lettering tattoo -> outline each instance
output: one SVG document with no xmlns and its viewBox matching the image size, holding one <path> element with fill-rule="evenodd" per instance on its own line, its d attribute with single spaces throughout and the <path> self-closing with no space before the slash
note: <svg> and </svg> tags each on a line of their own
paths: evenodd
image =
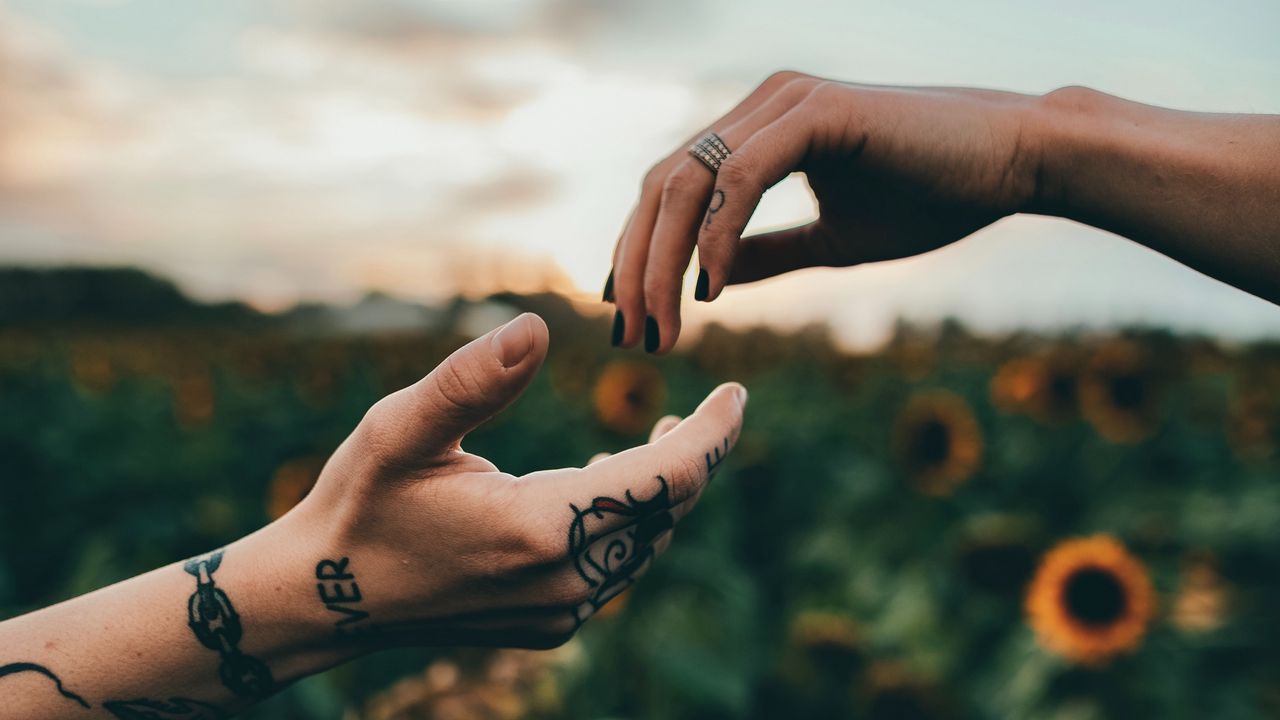
<svg viewBox="0 0 1280 720">
<path fill-rule="evenodd" d="M 197 585 L 188 602 L 188 623 L 199 642 L 206 647 L 218 652 L 220 657 L 219 676 L 224 685 L 238 695 L 253 697 L 265 697 L 274 691 L 275 683 L 269 670 L 263 662 L 242 652 L 238 647 L 243 633 L 240 618 L 226 593 L 216 585 L 213 576 L 223 560 L 224 550 L 217 550 L 207 556 L 188 560 L 184 565 L 184 570 L 196 578 Z"/>
<path fill-rule="evenodd" d="M 723 207 L 725 200 L 725 195 L 723 190 L 717 189 L 713 191 L 706 213 L 704 227 L 710 227 L 712 220 L 712 216 L 718 212 Z"/>
<path fill-rule="evenodd" d="M 730 443 L 729 438 L 725 437 L 721 447 L 715 447 L 712 451 L 705 454 L 706 468 L 708 482 L 713 479 L 720 466 L 727 456 L 730 449 Z"/>
<path fill-rule="evenodd" d="M 167 701 L 143 699 L 124 701 L 107 701 L 102 706 L 120 720 L 225 720 L 230 716 L 216 706 L 187 698 L 172 697 Z"/>
<path fill-rule="evenodd" d="M 334 624 L 336 632 L 341 635 L 359 634 L 377 630 L 376 626 L 371 622 L 369 613 L 359 607 L 364 599 L 354 574 L 349 568 L 349 558 L 343 557 L 339 560 L 324 559 L 318 563 L 315 570 L 316 586 L 318 597 L 329 611 L 337 614 Z"/>
<path fill-rule="evenodd" d="M 91 708 L 90 704 L 81 696 L 66 689 L 58 676 L 46 667 L 37 663 L 25 662 L 16 662 L 0 666 L 0 679 L 12 675 L 24 673 L 33 673 L 43 676 L 53 682 L 58 693 L 64 697 L 77 703 L 84 708 Z"/>
<path fill-rule="evenodd" d="M 578 574 L 592 589 L 590 599 L 573 609 L 574 619 L 579 626 L 614 597 L 632 585 L 637 575 L 654 556 L 653 543 L 665 532 L 673 528 L 668 482 L 661 476 L 657 476 L 658 488 L 648 499 L 637 499 L 629 489 L 622 500 L 603 496 L 594 498 L 588 507 L 581 509 L 571 503 L 573 515 L 568 534 L 568 549 Z M 627 519 L 622 527 L 618 527 L 619 517 Z"/>
</svg>

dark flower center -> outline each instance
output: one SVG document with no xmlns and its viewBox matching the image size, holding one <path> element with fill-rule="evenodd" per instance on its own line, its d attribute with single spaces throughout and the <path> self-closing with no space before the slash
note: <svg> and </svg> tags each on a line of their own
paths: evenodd
<svg viewBox="0 0 1280 720">
<path fill-rule="evenodd" d="M 1141 408 L 1143 404 L 1145 395 L 1145 388 L 1142 379 L 1135 375 L 1122 375 L 1113 378 L 1111 382 L 1111 394 L 1114 405 L 1119 408 L 1132 410 Z"/>
<path fill-rule="evenodd" d="M 950 431 L 947 425 L 938 419 L 931 419 L 922 424 L 914 435 L 912 445 L 912 457 L 922 465 L 927 466 L 941 464 L 948 459 L 951 447 Z"/>
<path fill-rule="evenodd" d="M 1052 374 L 1047 385 L 1051 405 L 1055 410 L 1064 411 L 1073 407 L 1076 401 L 1076 381 L 1072 375 L 1062 372 Z"/>
<path fill-rule="evenodd" d="M 1089 568 L 1078 571 L 1069 577 L 1064 589 L 1063 598 L 1067 609 L 1071 616 L 1087 625 L 1105 625 L 1113 622 L 1120 618 L 1126 609 L 1126 599 L 1124 591 L 1116 577 L 1111 573 L 1095 568 Z"/>
</svg>

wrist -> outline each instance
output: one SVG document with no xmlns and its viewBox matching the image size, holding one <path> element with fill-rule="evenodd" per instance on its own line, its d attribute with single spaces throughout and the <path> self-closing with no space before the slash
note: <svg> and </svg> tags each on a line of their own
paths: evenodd
<svg viewBox="0 0 1280 720">
<path fill-rule="evenodd" d="M 1072 86 L 1057 89 L 1035 98 L 1024 117 L 1024 130 L 1036 158 L 1029 165 L 1034 173 L 1033 193 L 1021 211 L 1030 213 L 1072 218 L 1074 189 L 1090 164 L 1104 149 L 1103 121 L 1108 111 L 1109 95 L 1087 88 Z"/>
<path fill-rule="evenodd" d="M 333 623 L 317 588 L 317 565 L 329 554 L 325 535 L 299 515 L 289 515 L 226 547 L 224 551 L 225 560 L 219 571 L 219 585 L 225 585 L 242 619 L 245 647 L 269 666 L 279 685 L 329 668 L 367 652 L 367 648 L 335 632 Z"/>
</svg>

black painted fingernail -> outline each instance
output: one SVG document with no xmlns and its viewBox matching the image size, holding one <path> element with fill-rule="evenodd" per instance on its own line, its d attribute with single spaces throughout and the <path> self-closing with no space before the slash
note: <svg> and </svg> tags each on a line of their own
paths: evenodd
<svg viewBox="0 0 1280 720">
<path fill-rule="evenodd" d="M 694 297 L 695 301 L 705 301 L 709 294 L 709 277 L 706 269 L 700 269 L 698 274 Z"/>
<path fill-rule="evenodd" d="M 602 295 L 602 302 L 614 302 L 614 294 L 613 290 L 614 286 L 614 270 L 611 269 L 606 282 Z"/>
<path fill-rule="evenodd" d="M 659 327 L 655 320 L 652 316 L 646 316 L 645 335 L 645 351 L 651 353 L 655 352 L 660 344 L 660 336 Z"/>
<path fill-rule="evenodd" d="M 612 337 L 611 342 L 614 347 L 618 347 L 621 343 L 625 332 L 625 320 L 621 312 L 615 312 L 615 315 L 612 328 Z"/>
</svg>

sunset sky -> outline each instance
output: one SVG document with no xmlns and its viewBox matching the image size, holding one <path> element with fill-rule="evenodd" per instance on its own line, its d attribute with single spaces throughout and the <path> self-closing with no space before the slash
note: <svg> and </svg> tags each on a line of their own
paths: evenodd
<svg viewBox="0 0 1280 720">
<path fill-rule="evenodd" d="M 301 300 L 351 301 L 372 288 L 426 301 L 459 292 L 552 287 L 587 298 L 598 295 L 617 234 L 646 168 L 739 99 L 772 70 L 787 67 L 843 79 L 874 83 L 971 85 L 1037 93 L 1077 83 L 1147 102 L 1197 110 L 1280 113 L 1280 5 L 1272 0 L 1214 2 L 832 2 L 828 0 L 418 0 L 317 1 L 21 0 L 0 3 L 0 263 L 134 264 L 168 275 L 201 299 L 243 298 L 270 310 Z M 926 322 L 953 315 L 984 332 L 1143 323 L 1232 337 L 1280 336 L 1280 310 L 1115 237 L 1064 221 L 1018 216 L 924 259 L 843 271 L 819 270 L 732 291 L 712 306 L 688 304 L 689 323 L 714 319 L 735 324 L 831 322 L 843 340 L 865 346 L 882 339 L 899 316 Z M 754 227 L 795 223 L 812 216 L 804 181 L 794 177 L 768 196 Z"/>
</svg>

